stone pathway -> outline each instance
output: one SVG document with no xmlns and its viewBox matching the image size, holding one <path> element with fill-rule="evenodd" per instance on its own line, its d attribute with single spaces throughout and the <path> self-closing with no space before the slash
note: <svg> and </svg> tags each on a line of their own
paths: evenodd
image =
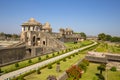
<svg viewBox="0 0 120 80">
<path fill-rule="evenodd" d="M 30 71 L 31 70 L 35 70 L 39 68 L 49 64 L 50 63 L 52 63 L 58 60 L 68 56 L 77 52 L 84 49 L 88 48 L 97 44 L 96 42 L 92 44 L 78 49 L 72 51 L 59 56 L 46 60 L 39 63 L 34 64 L 30 66 L 17 70 L 9 73 L 3 74 L 5 75 L 0 76 L 0 80 L 9 80 L 9 78 L 12 78 L 18 76 L 22 74 Z"/>
</svg>

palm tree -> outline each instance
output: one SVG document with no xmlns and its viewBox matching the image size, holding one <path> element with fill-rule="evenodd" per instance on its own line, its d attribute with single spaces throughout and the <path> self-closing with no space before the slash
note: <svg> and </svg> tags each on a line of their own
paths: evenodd
<svg viewBox="0 0 120 80">
<path fill-rule="evenodd" d="M 105 70 L 106 65 L 104 64 L 99 64 L 101 65 L 96 68 L 99 70 L 100 70 L 100 74 L 102 75 L 102 71 L 106 71 Z"/>
</svg>

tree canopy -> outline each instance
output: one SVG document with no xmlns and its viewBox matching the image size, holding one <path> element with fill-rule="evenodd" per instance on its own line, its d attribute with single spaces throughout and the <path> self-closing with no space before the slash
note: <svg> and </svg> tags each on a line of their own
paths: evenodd
<svg viewBox="0 0 120 80">
<path fill-rule="evenodd" d="M 113 36 L 113 37 L 110 35 L 104 33 L 100 33 L 99 35 L 98 33 L 98 40 L 107 41 L 116 42 L 120 42 L 120 37 Z"/>
<path fill-rule="evenodd" d="M 82 38 L 86 40 L 86 34 L 83 32 L 80 33 L 80 34 Z"/>
</svg>

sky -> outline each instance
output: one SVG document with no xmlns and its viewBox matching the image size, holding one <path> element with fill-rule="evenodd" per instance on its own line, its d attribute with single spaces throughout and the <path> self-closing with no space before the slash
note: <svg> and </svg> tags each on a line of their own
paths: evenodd
<svg viewBox="0 0 120 80">
<path fill-rule="evenodd" d="M 70 28 L 74 30 L 74 32 L 84 32 L 88 35 L 92 35 L 95 36 L 101 33 L 109 34 L 113 36 L 120 36 L 120 0 L 0 0 L 0 32 L 11 33 L 13 34 L 14 33 L 20 34 L 21 32 L 21 24 L 27 21 L 31 18 L 35 18 L 35 20 L 43 24 L 46 22 L 48 22 L 50 23 L 54 33 L 59 31 L 59 28 Z"/>
</svg>

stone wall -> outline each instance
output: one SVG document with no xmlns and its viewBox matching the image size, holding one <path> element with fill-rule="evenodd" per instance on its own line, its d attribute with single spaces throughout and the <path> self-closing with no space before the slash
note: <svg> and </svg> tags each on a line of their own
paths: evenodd
<svg viewBox="0 0 120 80">
<path fill-rule="evenodd" d="M 0 49 L 0 66 L 14 62 L 21 60 L 27 57 L 25 56 L 27 55 L 26 52 L 26 48 L 24 47 L 18 47 L 16 48 L 8 48 Z"/>
<path fill-rule="evenodd" d="M 86 58 L 86 59 L 92 62 L 96 62 L 103 63 L 107 63 L 107 59 L 105 57 L 101 57 L 89 56 L 88 55 L 84 57 Z"/>
</svg>

